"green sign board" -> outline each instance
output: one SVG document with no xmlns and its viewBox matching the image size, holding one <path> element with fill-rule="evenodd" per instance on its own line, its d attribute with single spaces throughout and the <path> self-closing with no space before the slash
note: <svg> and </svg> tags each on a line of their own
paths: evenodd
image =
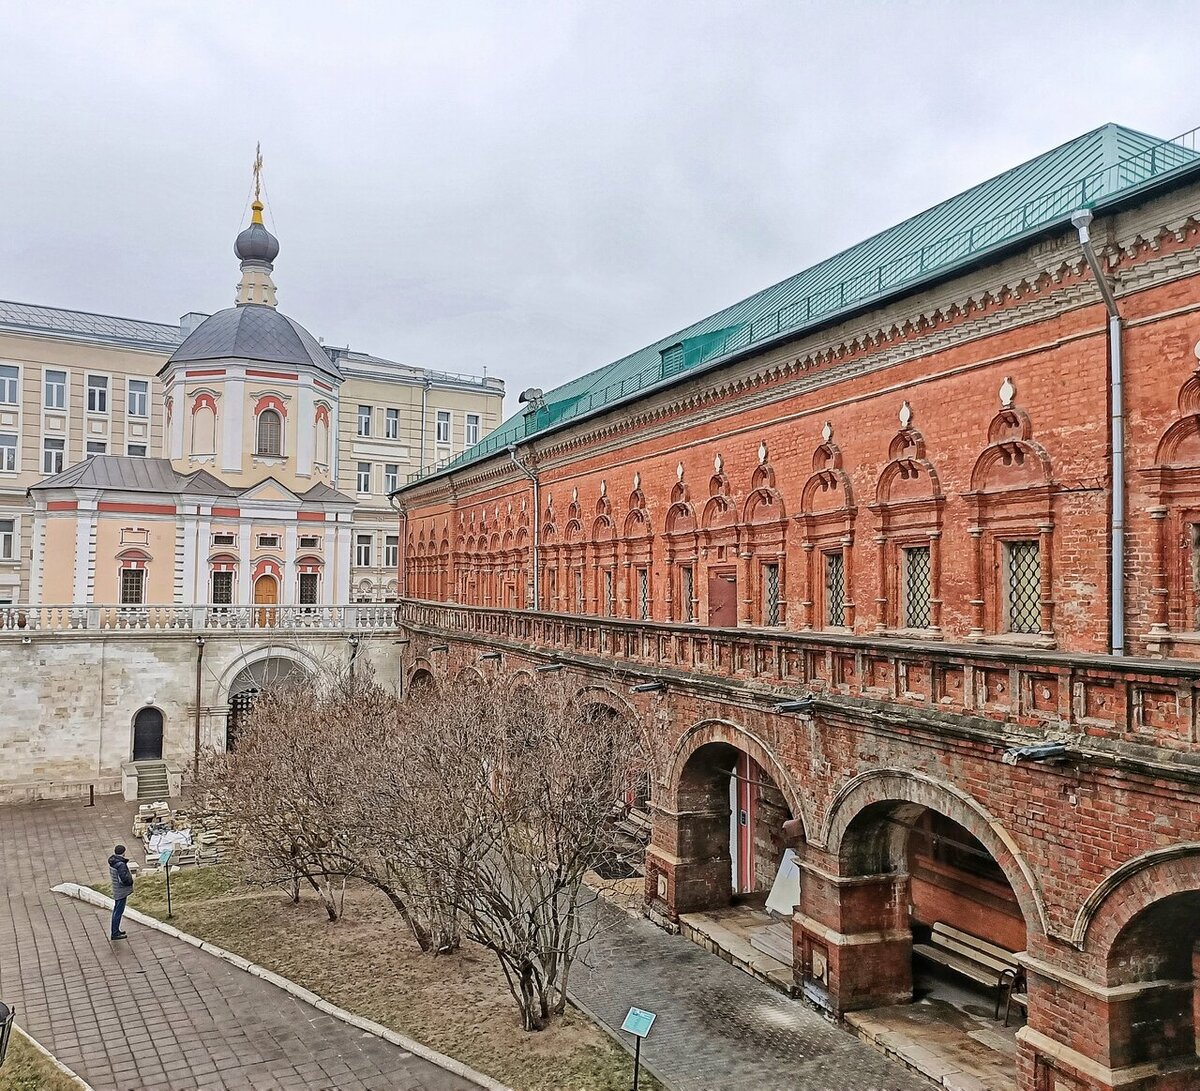
<svg viewBox="0 0 1200 1091">
<path fill-rule="evenodd" d="M 654 1013 L 634 1007 L 631 1007 L 622 1025 L 621 1029 L 633 1034 L 640 1039 L 647 1037 L 656 1018 Z"/>
<path fill-rule="evenodd" d="M 168 864 L 173 852 L 173 845 L 160 852 L 159 857 L 159 864 L 164 866 Z"/>
</svg>

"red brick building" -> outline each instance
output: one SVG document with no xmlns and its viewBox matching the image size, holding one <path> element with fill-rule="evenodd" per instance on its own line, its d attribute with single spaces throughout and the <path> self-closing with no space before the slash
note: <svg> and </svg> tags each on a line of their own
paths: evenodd
<svg viewBox="0 0 1200 1091">
<path fill-rule="evenodd" d="M 1194 136 L 1166 143 L 1109 125 L 1022 165 L 688 329 L 553 391 L 527 391 L 527 408 L 471 451 L 402 488 L 402 619 L 411 632 L 410 670 L 438 675 L 471 664 L 505 678 L 556 658 L 604 705 L 656 711 L 666 754 L 652 797 L 653 836 L 646 857 L 647 909 L 664 923 L 770 884 L 785 847 L 798 853 L 802 892 L 792 920 L 795 984 L 806 997 L 837 1015 L 912 998 L 913 943 L 939 921 L 1018 953 L 1028 977 L 1028 1022 L 1019 1034 L 1021 1091 L 1179 1091 L 1200 1086 L 1200 178 Z M 658 692 L 630 694 L 633 683 L 662 682 Z M 775 706 L 813 694 L 789 712 Z"/>
</svg>

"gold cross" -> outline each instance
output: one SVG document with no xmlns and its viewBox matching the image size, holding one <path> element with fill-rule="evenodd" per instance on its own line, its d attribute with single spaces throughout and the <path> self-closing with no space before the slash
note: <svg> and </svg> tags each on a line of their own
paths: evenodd
<svg viewBox="0 0 1200 1091">
<path fill-rule="evenodd" d="M 263 164 L 263 159 L 261 153 L 261 142 L 256 144 L 256 157 L 253 166 L 255 197 L 256 201 L 260 199 L 261 181 L 261 176 Z"/>
</svg>

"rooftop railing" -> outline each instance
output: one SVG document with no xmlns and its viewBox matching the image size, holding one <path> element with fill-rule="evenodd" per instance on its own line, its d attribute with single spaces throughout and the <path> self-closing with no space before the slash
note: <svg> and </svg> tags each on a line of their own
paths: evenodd
<svg viewBox="0 0 1200 1091">
<path fill-rule="evenodd" d="M 527 412 L 523 436 L 501 428 L 465 452 L 442 460 L 407 475 L 410 484 L 453 467 L 467 464 L 554 425 L 588 415 L 704 363 L 714 363 L 733 354 L 867 304 L 932 275 L 948 273 L 987 252 L 1065 221 L 1077 208 L 1095 208 L 1119 199 L 1138 187 L 1200 163 L 1200 130 L 1199 126 L 1041 194 L 1004 213 L 941 238 L 791 301 L 773 312 L 729 327 L 723 336 L 714 337 L 683 367 L 661 357 L 649 361 L 642 369 L 615 382 Z M 701 332 L 708 339 L 713 331 Z"/>
<path fill-rule="evenodd" d="M 396 604 L 214 606 L 210 605 L 12 605 L 0 607 L 0 637 L 38 633 L 79 631 L 96 632 L 244 632 L 248 631 L 297 632 L 388 630 L 396 626 Z"/>
</svg>

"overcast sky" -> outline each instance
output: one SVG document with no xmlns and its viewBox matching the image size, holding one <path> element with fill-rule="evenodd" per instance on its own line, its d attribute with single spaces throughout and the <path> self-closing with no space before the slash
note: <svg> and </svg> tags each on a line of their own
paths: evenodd
<svg viewBox="0 0 1200 1091">
<path fill-rule="evenodd" d="M 1200 124 L 1195 44 L 1200 36 L 1200 3 L 1004 3 L 595 2 L 363 3 L 8 3 L 0 7 L 0 298 L 166 321 L 231 305 L 239 273 L 230 246 L 246 219 L 255 140 L 263 141 L 269 224 L 282 242 L 275 273 L 281 308 L 326 341 L 441 370 L 496 373 L 508 382 L 510 412 L 522 387 L 552 385 L 656 340 L 976 182 L 1109 120 L 1169 137 Z"/>
</svg>

